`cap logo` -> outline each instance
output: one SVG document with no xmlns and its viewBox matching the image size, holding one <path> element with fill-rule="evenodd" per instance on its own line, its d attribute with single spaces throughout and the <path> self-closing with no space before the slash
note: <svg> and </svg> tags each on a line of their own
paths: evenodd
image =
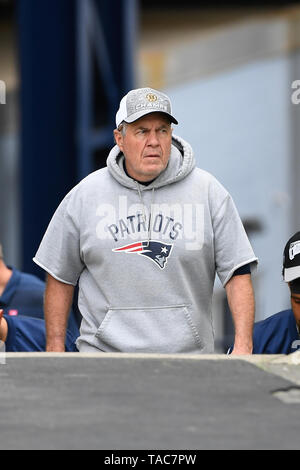
<svg viewBox="0 0 300 470">
<path fill-rule="evenodd" d="M 152 93 L 150 93 L 146 95 L 146 99 L 147 98 L 149 102 L 154 102 L 158 100 L 156 99 L 158 99 L 156 95 Z"/>
<path fill-rule="evenodd" d="M 298 255 L 300 252 L 300 240 L 292 243 L 291 244 L 289 250 L 289 256 L 290 260 L 293 260 L 297 254 Z"/>
</svg>

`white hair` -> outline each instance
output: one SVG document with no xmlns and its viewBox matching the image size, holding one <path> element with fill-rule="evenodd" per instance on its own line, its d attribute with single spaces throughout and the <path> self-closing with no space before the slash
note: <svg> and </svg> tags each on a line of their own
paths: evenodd
<svg viewBox="0 0 300 470">
<path fill-rule="evenodd" d="M 120 131 L 122 135 L 125 136 L 127 128 L 127 124 L 124 120 L 119 126 L 118 129 L 119 133 Z"/>
</svg>

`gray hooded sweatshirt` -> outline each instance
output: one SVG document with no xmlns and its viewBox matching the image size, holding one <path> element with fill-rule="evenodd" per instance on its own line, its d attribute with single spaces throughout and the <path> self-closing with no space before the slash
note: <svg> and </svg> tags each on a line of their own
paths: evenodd
<svg viewBox="0 0 300 470">
<path fill-rule="evenodd" d="M 78 305 L 83 318 L 77 345 L 79 351 L 178 353 L 212 353 L 214 349 L 214 337 L 212 321 L 212 297 L 216 271 L 224 287 L 238 267 L 257 261 L 249 242 L 232 198 L 220 183 L 206 171 L 196 168 L 193 152 L 189 144 L 174 135 L 171 155 L 167 168 L 148 186 L 141 185 L 126 175 L 123 164 L 124 157 L 117 146 L 112 149 L 107 160 L 107 167 L 94 172 L 79 183 L 64 199 L 53 216 L 36 255 L 34 261 L 57 280 L 75 286 L 79 280 L 79 294 Z"/>
</svg>

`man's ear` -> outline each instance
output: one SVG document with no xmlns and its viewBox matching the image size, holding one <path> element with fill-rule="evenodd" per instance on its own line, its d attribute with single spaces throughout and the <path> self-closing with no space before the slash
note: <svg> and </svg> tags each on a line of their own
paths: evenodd
<svg viewBox="0 0 300 470">
<path fill-rule="evenodd" d="M 114 132 L 114 136 L 115 142 L 119 147 L 122 152 L 123 150 L 123 136 L 121 132 L 119 130 L 115 129 Z"/>
</svg>

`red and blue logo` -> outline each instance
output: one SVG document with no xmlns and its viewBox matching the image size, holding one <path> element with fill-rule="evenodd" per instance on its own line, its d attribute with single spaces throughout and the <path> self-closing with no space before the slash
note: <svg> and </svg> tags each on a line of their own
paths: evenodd
<svg viewBox="0 0 300 470">
<path fill-rule="evenodd" d="M 164 269 L 166 266 L 168 258 L 172 252 L 173 244 L 166 244 L 159 241 L 151 241 L 144 241 L 138 242 L 131 244 L 118 248 L 112 250 L 113 252 L 126 253 L 133 253 L 145 256 L 152 260 L 160 269 Z"/>
</svg>

